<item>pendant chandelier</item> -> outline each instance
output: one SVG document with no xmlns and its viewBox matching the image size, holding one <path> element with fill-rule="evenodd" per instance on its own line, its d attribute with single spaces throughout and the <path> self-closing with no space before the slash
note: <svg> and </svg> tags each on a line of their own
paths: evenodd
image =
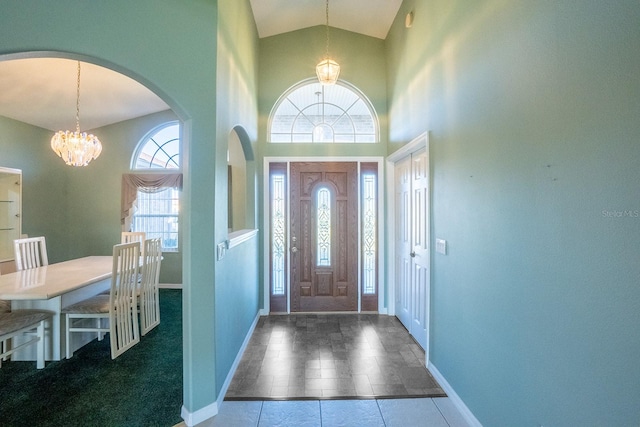
<svg viewBox="0 0 640 427">
<path fill-rule="evenodd" d="M 76 131 L 57 131 L 51 140 L 51 147 L 56 154 L 64 160 L 67 165 L 74 166 L 84 166 L 88 165 L 90 161 L 97 158 L 100 154 L 102 150 L 102 146 L 98 138 L 92 134 L 88 134 L 80 131 L 79 113 L 80 83 L 80 74 L 81 66 L 78 60 L 77 69 L 76 118 Z"/>
<path fill-rule="evenodd" d="M 337 82 L 340 71 L 340 65 L 329 57 L 329 0 L 326 0 L 326 50 L 325 57 L 316 67 L 316 71 L 319 82 L 324 85 L 332 85 Z"/>
</svg>

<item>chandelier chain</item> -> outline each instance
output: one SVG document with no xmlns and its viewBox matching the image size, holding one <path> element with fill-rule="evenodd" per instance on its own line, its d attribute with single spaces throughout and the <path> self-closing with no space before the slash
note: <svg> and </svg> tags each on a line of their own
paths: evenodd
<svg viewBox="0 0 640 427">
<path fill-rule="evenodd" d="M 340 67 L 338 63 L 330 57 L 329 52 L 330 35 L 329 22 L 329 0 L 325 0 L 325 13 L 326 23 L 325 28 L 326 34 L 326 50 L 324 59 L 319 62 L 316 67 L 316 72 L 319 82 L 324 85 L 332 85 L 336 83 L 340 72 Z"/>
<path fill-rule="evenodd" d="M 78 61 L 77 66 L 77 77 L 76 110 L 76 129 L 79 134 L 80 132 L 79 116 L 80 104 L 80 80 L 81 66 L 80 61 Z"/>
<path fill-rule="evenodd" d="M 326 58 L 329 58 L 329 0 L 326 0 L 326 8 L 325 12 L 326 16 Z"/>
</svg>

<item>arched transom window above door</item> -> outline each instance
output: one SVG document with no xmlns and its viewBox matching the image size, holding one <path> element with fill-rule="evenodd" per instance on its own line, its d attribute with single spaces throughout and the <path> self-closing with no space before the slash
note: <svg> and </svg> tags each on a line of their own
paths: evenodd
<svg viewBox="0 0 640 427">
<path fill-rule="evenodd" d="M 322 85 L 315 79 L 310 79 L 297 84 L 284 93 L 276 103 L 272 111 L 269 122 L 269 142 L 276 143 L 375 143 L 379 142 L 379 128 L 377 116 L 370 102 L 358 89 L 344 81 L 340 81 L 334 85 Z"/>
</svg>

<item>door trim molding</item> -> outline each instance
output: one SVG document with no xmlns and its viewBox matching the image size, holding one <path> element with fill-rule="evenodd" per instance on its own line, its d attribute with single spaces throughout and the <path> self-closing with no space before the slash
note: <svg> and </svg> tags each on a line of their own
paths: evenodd
<svg viewBox="0 0 640 427">
<path fill-rule="evenodd" d="M 412 140 L 408 143 L 404 145 L 392 153 L 387 157 L 387 161 L 394 163 L 403 158 L 423 148 L 429 148 L 429 135 L 428 131 L 419 135 Z"/>
<path fill-rule="evenodd" d="M 386 188 L 387 186 L 386 196 L 387 200 L 394 200 L 395 190 L 395 164 L 399 161 L 416 152 L 424 148 L 429 154 L 429 132 L 427 131 L 418 136 L 389 155 L 386 159 Z M 387 227 L 385 239 L 390 243 L 387 248 L 386 259 L 391 260 L 387 266 L 387 275 L 384 280 L 387 284 L 388 310 L 388 315 L 396 315 L 395 306 L 395 294 L 396 290 L 395 281 L 396 274 L 395 267 L 395 255 L 396 251 L 395 244 L 395 227 Z M 429 346 L 430 328 L 431 308 L 428 304 L 429 315 L 427 317 L 427 334 L 425 354 L 425 362 L 428 368 L 429 358 Z M 396 224 L 395 208 L 391 207 L 387 212 L 387 219 L 389 224 Z M 430 251 L 430 278 L 433 277 L 432 271 L 433 261 L 433 251 Z M 431 231 L 432 223 L 431 214 L 429 211 L 429 227 Z M 430 179 L 430 188 L 431 184 L 432 173 L 430 165 L 429 169 Z M 427 292 L 430 301 L 430 283 Z M 432 209 L 430 202 L 430 210 Z"/>
<path fill-rule="evenodd" d="M 378 164 L 378 192 L 379 196 L 378 213 L 378 234 L 379 238 L 378 253 L 379 260 L 378 267 L 378 314 L 387 314 L 393 300 L 388 298 L 389 295 L 385 261 L 386 247 L 386 236 L 385 232 L 386 216 L 386 195 L 385 188 L 386 176 L 384 168 L 385 158 L 381 156 L 343 156 L 339 157 L 325 156 L 302 156 L 298 157 L 292 156 L 263 157 L 263 193 L 262 205 L 264 214 L 263 219 L 263 307 L 261 314 L 267 316 L 270 312 L 270 257 L 268 256 L 270 249 L 269 245 L 270 241 L 269 176 L 269 163 L 287 163 L 287 173 L 291 162 L 358 162 L 358 177 L 359 175 L 361 162 L 374 162 Z M 360 258 L 359 256 L 358 269 L 358 305 L 360 305 L 361 280 L 360 267 Z M 288 295 L 287 314 L 290 314 L 290 277 L 287 277 L 287 289 Z M 358 179 L 358 198 L 360 195 L 360 179 Z M 360 203 L 358 202 L 358 213 L 360 208 Z M 357 237 L 360 239 L 360 230 Z"/>
</svg>

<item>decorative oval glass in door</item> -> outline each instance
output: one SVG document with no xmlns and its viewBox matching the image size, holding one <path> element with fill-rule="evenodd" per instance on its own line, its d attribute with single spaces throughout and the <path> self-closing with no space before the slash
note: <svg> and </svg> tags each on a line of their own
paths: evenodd
<svg viewBox="0 0 640 427">
<path fill-rule="evenodd" d="M 331 265 L 331 195 L 329 189 L 323 186 L 317 193 L 317 217 L 316 221 L 317 251 L 317 266 L 325 266 L 327 267 Z"/>
</svg>

